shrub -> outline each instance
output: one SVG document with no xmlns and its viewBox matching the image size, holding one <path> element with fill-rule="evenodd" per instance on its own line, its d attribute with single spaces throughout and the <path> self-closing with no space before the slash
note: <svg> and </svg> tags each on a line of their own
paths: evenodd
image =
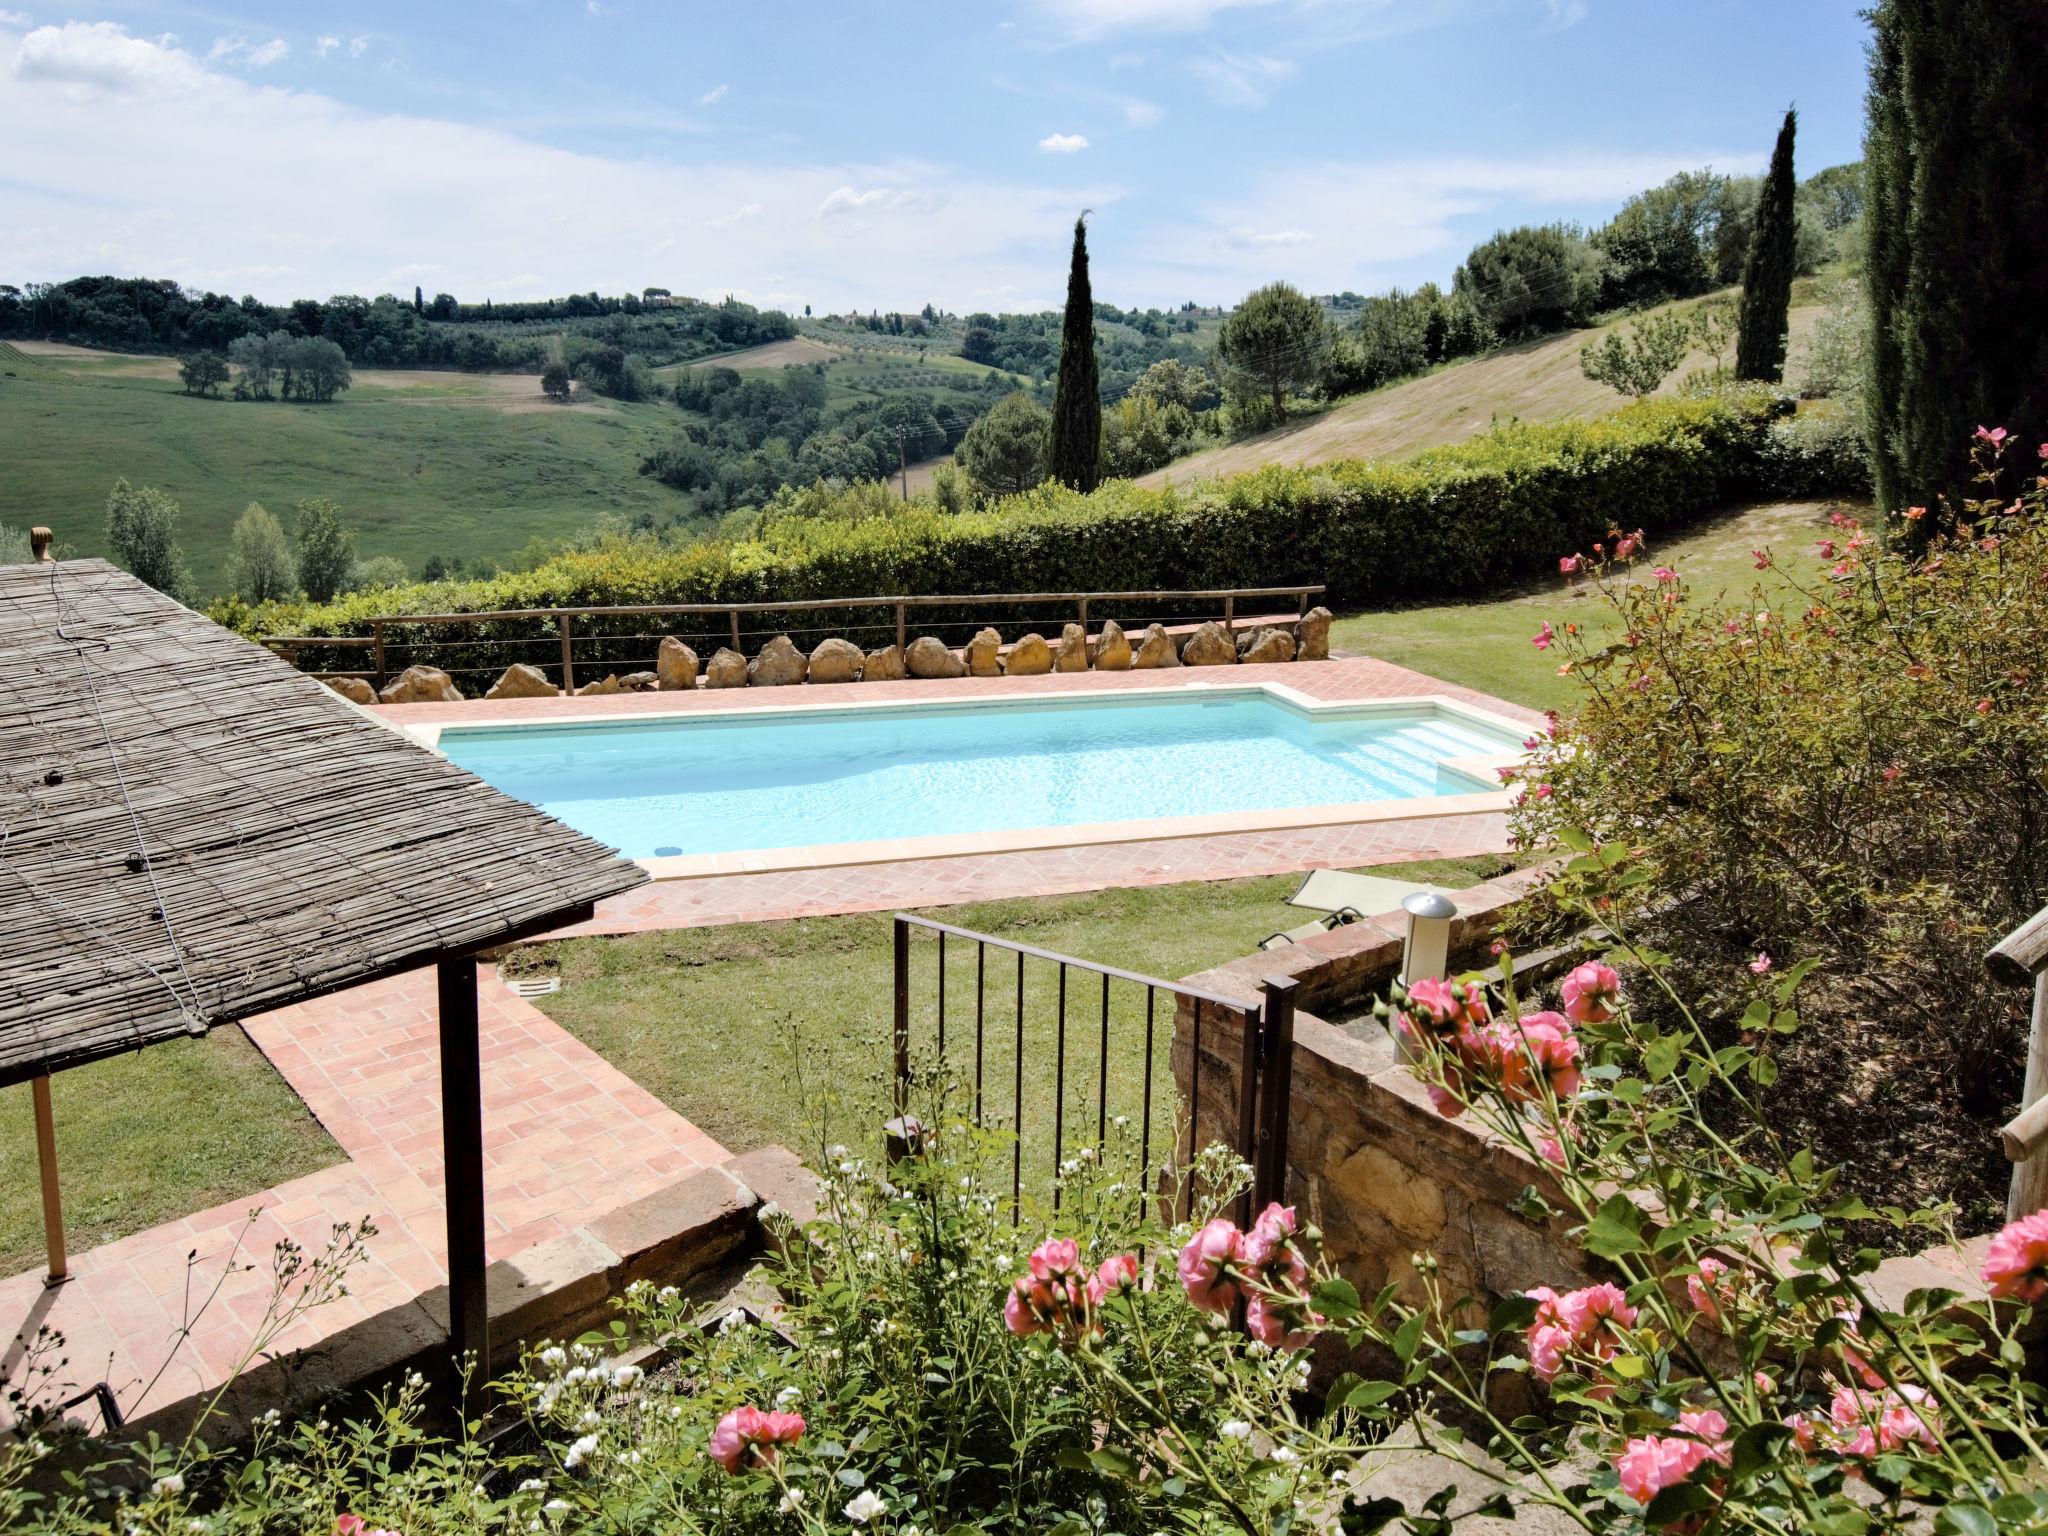
<svg viewBox="0 0 2048 1536">
<path fill-rule="evenodd" d="M 1515 822 L 1523 843 L 1543 847 L 1580 828 L 1601 846 L 1632 850 L 1652 879 L 1611 893 L 1621 912 L 1678 897 L 1684 903 L 1656 934 L 1682 958 L 1704 966 L 1756 952 L 1810 956 L 1826 965 L 1832 984 L 1916 1040 L 1913 1071 L 1982 1113 L 2013 1089 L 2012 997 L 1981 985 L 1981 951 L 2048 900 L 2048 714 L 2042 710 L 2043 659 L 2048 653 L 2048 492 L 2039 483 L 2020 501 L 1944 509 L 1961 531 L 1932 545 L 1927 559 L 1884 554 L 1880 540 L 1844 515 L 1814 556 L 1757 552 L 1788 587 L 1728 603 L 1698 602 L 1675 571 L 1622 582 L 1617 566 L 1589 562 L 1590 578 L 1614 609 L 1619 641 L 1597 645 L 1574 629 L 1553 638 L 1566 667 L 1585 685 L 1582 707 L 1538 748 Z M 2004 468 L 2002 433 L 1983 433 L 1977 461 L 1987 476 Z"/>
<path fill-rule="evenodd" d="M 246 621 L 253 633 L 365 635 L 377 615 L 562 606 L 820 599 L 819 612 L 788 616 L 792 629 L 844 622 L 825 599 L 861 595 L 1210 588 L 1322 581 L 1337 605 L 1486 590 L 1536 573 L 1621 522 L 1675 527 L 1736 497 L 1775 493 L 1765 452 L 1767 426 L 1787 405 L 1766 395 L 1644 402 L 1599 421 L 1502 427 L 1476 440 L 1395 464 L 1348 462 L 1305 468 L 1276 467 L 1202 486 L 1154 490 L 1114 481 L 1085 496 L 1047 486 L 956 516 L 923 499 L 905 505 L 854 487 L 778 494 L 754 539 L 679 547 L 612 537 L 527 571 L 454 586 L 411 586 L 322 605 L 277 604 Z M 406 633 L 423 645 L 408 658 L 446 666 L 450 647 L 477 641 L 478 625 Z M 546 620 L 498 622 L 492 638 L 551 638 Z M 932 624 L 987 617 L 966 605 L 927 615 Z"/>
</svg>

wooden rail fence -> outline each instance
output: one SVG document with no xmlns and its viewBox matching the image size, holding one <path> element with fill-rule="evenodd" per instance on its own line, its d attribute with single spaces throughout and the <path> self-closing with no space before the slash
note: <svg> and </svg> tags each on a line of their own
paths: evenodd
<svg viewBox="0 0 2048 1536">
<path fill-rule="evenodd" d="M 788 633 L 819 636 L 892 633 L 897 647 L 908 647 L 913 613 L 1030 609 L 1034 611 L 1007 621 L 1056 630 L 1066 622 L 1113 618 L 1129 627 L 1157 621 L 1162 609 L 1179 622 L 1219 620 L 1227 630 L 1254 619 L 1276 617 L 1270 606 L 1286 600 L 1303 616 L 1327 588 L 1311 585 L 1251 588 L 853 597 L 756 602 L 566 606 L 453 613 L 385 615 L 370 620 L 368 635 L 268 637 L 261 643 L 316 677 L 360 677 L 381 688 L 406 666 L 406 652 L 458 649 L 491 657 L 474 665 L 442 667 L 454 677 L 496 674 L 513 660 L 558 668 L 563 692 L 574 691 L 579 642 L 590 652 L 646 645 L 644 670 L 652 670 L 662 630 L 651 622 L 685 617 L 725 619 L 722 631 L 695 628 L 678 638 L 714 641 L 745 651 L 747 620 L 770 616 L 820 616 L 841 611 L 887 611 L 890 619 L 866 624 L 811 625 Z M 506 622 L 553 628 L 553 634 L 416 640 L 403 638 L 408 630 L 468 628 Z M 305 667 L 301 652 L 329 653 L 357 651 L 366 667 Z M 945 618 L 929 628 L 968 630 L 987 620 Z M 612 633 L 603 632 L 604 621 L 649 621 L 648 626 Z M 784 631 L 773 627 L 754 631 L 759 638 Z M 615 671 L 626 663 L 602 662 Z"/>
</svg>

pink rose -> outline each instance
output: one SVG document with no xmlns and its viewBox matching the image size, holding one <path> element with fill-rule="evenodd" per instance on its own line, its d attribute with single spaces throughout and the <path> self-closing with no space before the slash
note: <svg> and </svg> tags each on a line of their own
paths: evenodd
<svg viewBox="0 0 2048 1536">
<path fill-rule="evenodd" d="M 1103 1261 L 1087 1284 L 1087 1297 L 1091 1313 L 1099 1310 L 1110 1297 L 1135 1288 L 1138 1281 L 1138 1262 L 1135 1254 L 1121 1254 Z"/>
<path fill-rule="evenodd" d="M 1657 582 L 1667 584 L 1676 582 L 1678 578 L 1676 571 L 1669 567 L 1659 566 L 1654 569 L 1653 574 Z"/>
<path fill-rule="evenodd" d="M 1091 1280 L 1081 1264 L 1078 1244 L 1072 1239 L 1049 1239 L 1032 1252 L 1027 1261 L 1027 1273 L 1014 1281 L 1005 1302 L 1004 1315 L 1006 1326 L 1020 1337 L 1051 1329 L 1071 1334 L 1089 1323 L 1088 1297 Z"/>
<path fill-rule="evenodd" d="M 1768 974 L 1773 969 L 1773 960 L 1767 952 L 1759 951 L 1747 968 L 1754 974 L 1760 976 Z"/>
<path fill-rule="evenodd" d="M 1232 1268 L 1242 1261 L 1244 1237 L 1234 1224 L 1223 1218 L 1215 1218 L 1197 1231 L 1179 1255 L 1177 1273 L 1190 1302 L 1197 1308 L 1227 1318 L 1240 1296 Z"/>
<path fill-rule="evenodd" d="M 1688 1295 L 1695 1309 L 1703 1316 L 1711 1320 L 1718 1319 L 1720 1315 L 1718 1299 L 1719 1279 L 1728 1269 L 1726 1263 L 1709 1255 L 1699 1260 L 1699 1274 L 1686 1277 Z"/>
<path fill-rule="evenodd" d="M 1276 1350 L 1295 1350 L 1305 1347 L 1313 1336 L 1298 1324 L 1320 1320 L 1300 1302 L 1292 1302 L 1254 1293 L 1246 1304 L 1246 1332 L 1254 1339 Z"/>
<path fill-rule="evenodd" d="M 777 1412 L 765 1413 L 751 1405 L 742 1405 L 723 1416 L 713 1430 L 708 1447 L 710 1455 L 729 1473 L 769 1466 L 775 1461 L 781 1446 L 796 1444 L 807 1426 L 800 1414 Z"/>
<path fill-rule="evenodd" d="M 1980 1273 L 1993 1297 L 2033 1304 L 2048 1294 L 2048 1209 L 2025 1216 L 2003 1228 L 1988 1245 Z"/>
<path fill-rule="evenodd" d="M 1621 995 L 1620 978 L 1612 967 L 1602 962 L 1588 961 L 1580 965 L 1567 975 L 1560 989 L 1565 1012 L 1571 1020 L 1580 1023 L 1601 1023 L 1612 1017 Z"/>
<path fill-rule="evenodd" d="M 1558 562 L 1560 574 L 1568 576 L 1580 571 L 1581 559 L 1579 555 L 1574 554 L 1561 557 Z"/>
<path fill-rule="evenodd" d="M 1582 1051 L 1570 1021 L 1560 1014 L 1547 1010 L 1523 1014 L 1519 1022 L 1522 1042 L 1535 1069 L 1546 1081 L 1553 1096 L 1560 1100 L 1575 1096 L 1581 1085 Z"/>
<path fill-rule="evenodd" d="M 1538 633 L 1532 638 L 1532 644 L 1539 650 L 1546 650 L 1552 645 L 1555 633 L 1550 623 L 1546 620 L 1541 623 Z"/>
</svg>

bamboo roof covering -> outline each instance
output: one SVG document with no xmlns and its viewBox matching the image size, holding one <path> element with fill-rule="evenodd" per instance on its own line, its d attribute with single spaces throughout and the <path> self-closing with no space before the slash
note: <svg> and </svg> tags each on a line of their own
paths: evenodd
<svg viewBox="0 0 2048 1536">
<path fill-rule="evenodd" d="M 0 1085 L 78 1065 L 550 926 L 647 878 L 639 867 L 450 764 L 271 655 L 98 559 L 0 567 L 0 1051 Z"/>
</svg>

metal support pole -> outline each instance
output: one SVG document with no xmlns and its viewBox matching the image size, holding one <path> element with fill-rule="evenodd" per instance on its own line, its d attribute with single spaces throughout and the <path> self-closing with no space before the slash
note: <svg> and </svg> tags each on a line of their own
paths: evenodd
<svg viewBox="0 0 2048 1536">
<path fill-rule="evenodd" d="M 1299 983 L 1295 978 L 1268 978 L 1264 983 L 1264 1027 L 1261 1033 L 1259 1111 L 1255 1161 L 1254 1204 L 1256 1208 L 1285 1199 L 1296 995 Z"/>
<path fill-rule="evenodd" d="M 893 922 L 893 1011 L 894 1103 L 897 1115 L 906 1112 L 910 1074 L 909 1008 L 910 966 L 910 929 L 907 921 L 899 915 Z"/>
<path fill-rule="evenodd" d="M 436 967 L 442 1090 L 451 1344 L 458 1361 L 469 1360 L 465 1410 L 479 1406 L 490 1367 L 489 1317 L 486 1284 L 485 1217 L 477 973 L 474 955 L 444 957 Z"/>
<path fill-rule="evenodd" d="M 31 1079 L 35 1133 L 38 1156 L 48 1264 L 46 1284 L 56 1286 L 69 1278 L 49 1075 L 43 1074 Z"/>
</svg>

